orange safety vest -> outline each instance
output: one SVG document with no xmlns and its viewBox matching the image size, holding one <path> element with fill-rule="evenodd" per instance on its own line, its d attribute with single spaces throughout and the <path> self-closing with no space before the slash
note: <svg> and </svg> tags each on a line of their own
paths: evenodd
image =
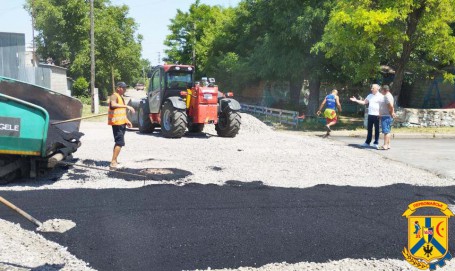
<svg viewBox="0 0 455 271">
<path fill-rule="evenodd" d="M 110 104 L 109 103 L 108 118 L 108 125 L 122 125 L 127 123 L 127 115 L 126 108 L 112 108 Z M 121 105 L 125 105 L 123 99 L 118 93 L 114 93 L 117 97 L 117 103 Z"/>
</svg>

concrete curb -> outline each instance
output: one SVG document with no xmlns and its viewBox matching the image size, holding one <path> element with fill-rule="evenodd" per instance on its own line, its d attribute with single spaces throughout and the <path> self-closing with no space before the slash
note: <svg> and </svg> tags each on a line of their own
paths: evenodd
<svg viewBox="0 0 455 271">
<path fill-rule="evenodd" d="M 455 139 L 455 134 L 447 133 L 448 134 L 442 133 L 392 133 L 392 139 L 431 139 L 433 138 L 438 139 Z M 366 131 L 337 131 L 335 130 L 331 132 L 331 137 L 358 137 L 360 138 L 368 136 Z M 313 132 L 292 131 L 276 130 L 280 132 L 292 133 L 310 136 L 321 136 L 325 134 L 325 131 Z M 382 139 L 382 133 L 381 136 Z"/>
</svg>

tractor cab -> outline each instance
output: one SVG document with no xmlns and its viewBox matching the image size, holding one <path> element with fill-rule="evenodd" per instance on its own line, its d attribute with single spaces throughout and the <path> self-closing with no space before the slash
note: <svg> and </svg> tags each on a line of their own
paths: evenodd
<svg viewBox="0 0 455 271">
<path fill-rule="evenodd" d="M 161 65 L 153 68 L 150 75 L 150 83 L 147 91 L 147 95 L 150 113 L 159 113 L 165 100 L 171 97 L 179 97 L 181 91 L 185 90 L 193 86 L 193 78 L 194 70 L 193 66 L 187 65 Z"/>
</svg>

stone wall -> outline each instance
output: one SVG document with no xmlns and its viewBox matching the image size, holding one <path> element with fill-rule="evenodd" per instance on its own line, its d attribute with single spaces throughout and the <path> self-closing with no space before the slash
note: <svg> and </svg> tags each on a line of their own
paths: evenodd
<svg viewBox="0 0 455 271">
<path fill-rule="evenodd" d="M 455 109 L 417 109 L 401 108 L 396 111 L 397 117 L 395 120 L 395 125 L 399 127 L 435 127 L 448 126 L 455 127 Z"/>
</svg>

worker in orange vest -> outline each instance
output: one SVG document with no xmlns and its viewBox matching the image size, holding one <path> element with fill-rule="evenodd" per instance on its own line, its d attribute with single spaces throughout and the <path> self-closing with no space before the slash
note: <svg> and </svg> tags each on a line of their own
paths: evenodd
<svg viewBox="0 0 455 271">
<path fill-rule="evenodd" d="M 126 90 L 127 85 L 123 82 L 118 82 L 116 86 L 116 90 L 110 97 L 108 116 L 108 125 L 111 125 L 114 137 L 115 142 L 112 159 L 110 165 L 110 169 L 116 169 L 118 165 L 117 158 L 122 148 L 125 144 L 124 136 L 126 131 L 126 127 L 130 127 L 132 126 L 131 122 L 127 119 L 127 109 L 134 113 L 135 111 L 133 107 L 126 105 L 123 96 Z"/>
</svg>

